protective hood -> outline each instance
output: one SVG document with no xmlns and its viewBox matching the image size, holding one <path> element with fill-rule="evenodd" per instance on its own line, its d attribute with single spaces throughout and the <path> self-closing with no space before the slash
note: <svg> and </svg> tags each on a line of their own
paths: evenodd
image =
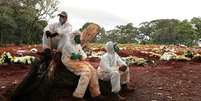
<svg viewBox="0 0 201 101">
<path fill-rule="evenodd" d="M 108 43 L 107 41 L 105 48 L 108 53 L 112 53 L 120 51 L 119 50 L 119 49 L 117 45 L 118 44 L 111 41 L 109 41 Z"/>
<path fill-rule="evenodd" d="M 75 31 L 73 31 L 70 37 L 71 42 L 74 44 L 80 44 L 80 36 L 81 32 L 77 30 Z"/>
</svg>

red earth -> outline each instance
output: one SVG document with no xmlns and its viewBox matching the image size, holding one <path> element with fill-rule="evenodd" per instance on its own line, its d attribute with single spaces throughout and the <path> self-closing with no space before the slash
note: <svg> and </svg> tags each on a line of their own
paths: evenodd
<svg viewBox="0 0 201 101">
<path fill-rule="evenodd" d="M 192 61 L 178 62 L 180 61 L 161 61 L 154 59 L 151 56 L 150 59 L 152 59 L 156 61 L 153 63 L 149 63 L 143 66 L 139 66 L 135 65 L 130 66 L 131 78 L 130 86 L 134 88 L 135 88 L 135 92 L 131 93 L 127 93 L 121 94 L 127 98 L 127 101 L 201 101 L 201 63 Z M 0 65 L 0 97 L 8 97 L 10 93 L 23 79 L 29 71 L 31 66 L 27 65 L 14 64 L 16 65 L 11 64 L 13 65 Z M 34 45 L 36 46 L 12 46 L 5 48 L 0 48 L 0 54 L 4 51 L 8 51 L 14 54 L 17 49 L 24 49 L 28 51 L 29 50 L 34 47 L 38 49 L 39 51 L 42 48 L 38 45 Z M 140 53 L 139 50 L 132 50 L 132 53 L 137 56 L 146 56 L 143 58 L 150 58 L 149 57 Z M 99 60 L 95 61 L 90 61 L 90 62 L 94 67 L 98 67 Z M 68 100 L 67 98 L 66 101 Z"/>
</svg>

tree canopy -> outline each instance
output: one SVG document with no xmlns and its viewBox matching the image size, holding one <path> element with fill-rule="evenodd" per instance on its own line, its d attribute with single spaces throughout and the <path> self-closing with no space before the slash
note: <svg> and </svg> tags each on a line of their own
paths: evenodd
<svg viewBox="0 0 201 101">
<path fill-rule="evenodd" d="M 96 42 L 104 43 L 111 40 L 111 41 L 115 41 L 121 43 L 143 43 L 162 44 L 179 44 L 192 45 L 194 40 L 199 40 L 197 39 L 201 38 L 201 18 L 197 17 L 195 17 L 190 20 L 191 21 L 185 20 L 181 21 L 177 19 L 161 19 L 153 20 L 149 22 L 144 22 L 139 25 L 139 27 L 135 27 L 132 23 L 129 23 L 125 25 L 119 25 L 114 28 L 114 29 L 107 31 L 103 28 L 102 29 L 99 36 L 97 36 Z"/>
<path fill-rule="evenodd" d="M 35 43 L 39 43 L 42 41 L 37 39 L 41 38 L 41 36 L 43 32 L 43 28 L 47 25 L 47 22 L 48 18 L 52 18 L 54 16 L 54 12 L 58 9 L 57 7 L 58 1 L 56 0 L 0 0 L 0 24 L 1 22 L 0 29 L 0 34 L 1 38 L 0 39 L 1 45 L 3 44 L 14 43 L 19 44 L 23 43 L 28 44 Z"/>
</svg>

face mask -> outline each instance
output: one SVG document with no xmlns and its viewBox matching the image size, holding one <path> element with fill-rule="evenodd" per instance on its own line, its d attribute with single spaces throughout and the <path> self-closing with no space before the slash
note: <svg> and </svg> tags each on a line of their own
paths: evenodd
<svg viewBox="0 0 201 101">
<path fill-rule="evenodd" d="M 62 24 L 66 23 L 65 22 L 64 18 L 60 17 L 59 20 L 60 23 Z"/>
<path fill-rule="evenodd" d="M 120 50 L 118 46 L 117 45 L 116 43 L 114 46 L 115 47 L 113 47 L 115 52 L 119 52 Z"/>
<path fill-rule="evenodd" d="M 74 40 L 76 44 L 80 44 L 81 43 L 80 36 L 81 35 L 76 35 L 74 38 Z"/>
</svg>

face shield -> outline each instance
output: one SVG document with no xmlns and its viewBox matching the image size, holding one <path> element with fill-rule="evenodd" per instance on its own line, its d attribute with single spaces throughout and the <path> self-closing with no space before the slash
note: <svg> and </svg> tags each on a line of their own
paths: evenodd
<svg viewBox="0 0 201 101">
<path fill-rule="evenodd" d="M 80 36 L 81 35 L 75 35 L 74 40 L 76 44 L 80 44 L 81 43 Z"/>
<path fill-rule="evenodd" d="M 114 46 L 113 47 L 115 52 L 119 52 L 120 50 L 117 44 L 118 43 L 114 43 Z"/>
<path fill-rule="evenodd" d="M 80 36 L 81 32 L 79 31 L 75 31 L 72 33 L 71 40 L 72 42 L 76 44 L 80 44 L 81 43 Z"/>
</svg>

